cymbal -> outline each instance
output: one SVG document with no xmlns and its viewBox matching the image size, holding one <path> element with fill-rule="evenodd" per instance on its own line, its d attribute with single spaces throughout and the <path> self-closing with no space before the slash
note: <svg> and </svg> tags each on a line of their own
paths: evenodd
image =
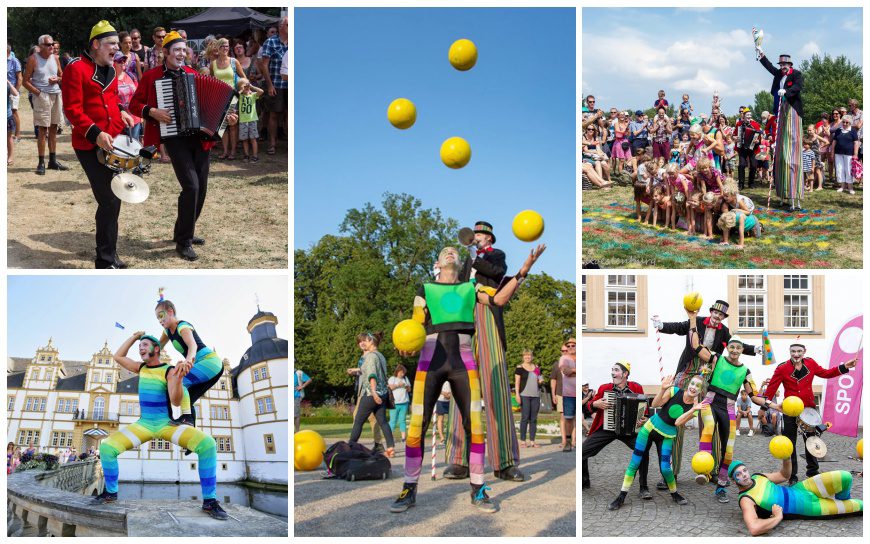
<svg viewBox="0 0 870 544">
<path fill-rule="evenodd" d="M 114 194 L 121 200 L 126 203 L 137 204 L 145 201 L 148 197 L 150 193 L 149 185 L 140 177 L 130 173 L 125 172 L 117 175 L 111 180 L 111 187 Z"/>
<path fill-rule="evenodd" d="M 812 455 L 817 458 L 823 458 L 827 452 L 827 448 L 825 444 L 820 437 L 816 436 L 811 436 L 806 438 L 806 448 L 808 452 Z"/>
<path fill-rule="evenodd" d="M 474 240 L 474 231 L 470 228 L 464 227 L 459 230 L 458 235 L 458 239 L 462 246 L 466 246 L 470 245 Z"/>
</svg>

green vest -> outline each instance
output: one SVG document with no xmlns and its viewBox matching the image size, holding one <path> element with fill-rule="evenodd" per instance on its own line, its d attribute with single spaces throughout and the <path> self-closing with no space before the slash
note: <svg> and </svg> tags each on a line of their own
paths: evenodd
<svg viewBox="0 0 870 544">
<path fill-rule="evenodd" d="M 454 284 L 425 283 L 424 288 L 426 303 L 433 326 L 450 323 L 463 323 L 474 324 L 474 306 L 476 302 L 475 284 L 470 281 Z"/>
<path fill-rule="evenodd" d="M 721 356 L 716 364 L 710 384 L 710 386 L 715 387 L 732 394 L 736 395 L 745 381 L 748 373 L 748 369 L 745 365 L 735 366 L 728 361 L 725 356 Z"/>
</svg>

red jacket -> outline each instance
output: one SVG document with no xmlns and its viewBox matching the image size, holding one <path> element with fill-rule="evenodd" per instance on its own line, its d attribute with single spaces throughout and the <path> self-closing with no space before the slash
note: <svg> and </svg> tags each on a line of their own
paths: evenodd
<svg viewBox="0 0 870 544">
<path fill-rule="evenodd" d="M 102 132 L 106 132 L 113 138 L 122 132 L 125 126 L 121 116 L 119 101 L 117 80 L 113 66 L 109 66 L 109 80 L 105 87 L 96 78 L 97 66 L 91 58 L 86 54 L 71 61 L 64 70 L 61 86 L 64 113 L 73 126 L 72 137 L 72 147 L 78 150 L 90 150 L 94 148 L 97 136 Z"/>
<path fill-rule="evenodd" d="M 591 400 L 587 404 L 587 409 L 594 412 L 593 421 L 590 428 L 589 434 L 593 433 L 603 426 L 604 410 L 594 408 L 591 404 L 603 398 L 605 392 L 613 390 L 613 383 L 609 383 L 601 386 Z M 637 382 L 628 381 L 627 384 L 629 390 L 636 394 L 644 394 L 643 387 Z"/>
<path fill-rule="evenodd" d="M 165 77 L 167 70 L 166 65 L 162 64 L 144 72 L 140 81 L 139 85 L 130 102 L 130 111 L 136 115 L 142 117 L 145 123 L 144 132 L 144 146 L 160 145 L 160 135 L 159 124 L 146 113 L 152 108 L 157 108 L 157 103 L 155 82 Z M 217 143 L 211 140 L 203 140 L 201 144 L 204 150 L 209 150 Z M 188 73 L 198 73 L 194 69 L 183 65 L 182 70 Z"/>
<path fill-rule="evenodd" d="M 794 366 L 790 360 L 778 365 L 765 390 L 763 397 L 771 399 L 781 384 L 784 388 L 784 396 L 798 396 L 803 402 L 805 407 L 816 407 L 812 389 L 812 381 L 815 376 L 827 379 L 847 373 L 849 370 L 842 364 L 833 368 L 824 368 L 811 358 L 804 358 L 802 371 L 796 374 Z"/>
</svg>

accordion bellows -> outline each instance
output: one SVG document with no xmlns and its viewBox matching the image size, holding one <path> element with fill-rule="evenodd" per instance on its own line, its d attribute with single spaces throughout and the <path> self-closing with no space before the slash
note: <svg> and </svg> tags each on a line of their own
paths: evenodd
<svg viewBox="0 0 870 544">
<path fill-rule="evenodd" d="M 239 94 L 230 86 L 217 78 L 200 74 L 184 73 L 179 76 L 175 75 L 155 81 L 158 107 L 169 111 L 172 120 L 169 124 L 160 123 L 161 140 L 194 135 L 199 135 L 204 139 L 220 139 L 228 123 L 227 118 L 232 106 L 237 103 Z"/>
</svg>

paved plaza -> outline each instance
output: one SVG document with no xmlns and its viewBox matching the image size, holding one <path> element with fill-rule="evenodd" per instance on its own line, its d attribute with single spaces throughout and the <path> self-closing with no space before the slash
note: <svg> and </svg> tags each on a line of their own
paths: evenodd
<svg viewBox="0 0 870 544">
<path fill-rule="evenodd" d="M 750 536 L 741 517 L 735 485 L 728 486 L 729 504 L 721 504 L 714 498 L 714 484 L 702 486 L 694 482 L 690 463 L 691 457 L 697 450 L 697 429 L 685 431 L 687 440 L 683 451 L 681 472 L 677 479 L 678 491 L 690 501 L 684 507 L 673 503 L 668 492 L 655 490 L 655 483 L 661 480 L 655 448 L 650 453 L 649 485 L 654 500 L 646 501 L 639 498 L 639 483 L 636 479 L 623 507 L 616 512 L 608 511 L 607 507 L 618 495 L 631 452 L 626 446 L 616 440 L 589 461 L 592 488 L 582 490 L 582 537 L 647 536 Z M 856 537 L 862 534 L 863 520 L 861 516 L 825 520 L 785 520 L 768 534 L 777 537 Z M 862 463 L 854 458 L 857 439 L 825 433 L 823 439 L 827 445 L 830 462 L 820 462 L 820 471 L 848 470 L 853 472 L 852 498 L 863 499 L 863 477 L 857 474 L 862 470 Z M 774 472 L 782 463 L 771 456 L 768 450 L 769 438 L 760 434 L 750 437 L 745 435 L 736 437 L 735 458 L 744 461 L 752 472 Z M 805 460 L 798 456 L 799 478 L 805 478 Z M 798 437 L 799 449 L 803 448 L 803 439 Z"/>
</svg>

